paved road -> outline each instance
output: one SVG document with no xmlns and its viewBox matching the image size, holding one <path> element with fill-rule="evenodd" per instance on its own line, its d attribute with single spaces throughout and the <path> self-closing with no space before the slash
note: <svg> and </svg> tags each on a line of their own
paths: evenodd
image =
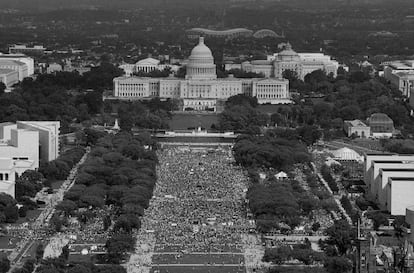
<svg viewBox="0 0 414 273">
<path fill-rule="evenodd" d="M 30 236 L 24 239 L 22 243 L 23 247 L 19 249 L 16 248 L 9 256 L 9 260 L 11 261 L 11 267 L 9 272 L 11 272 L 17 267 L 21 265 L 21 260 L 26 254 L 38 238 L 35 237 L 42 232 L 42 230 L 49 225 L 49 221 L 54 211 L 56 206 L 59 202 L 63 200 L 64 195 L 74 184 L 76 179 L 77 171 L 80 165 L 84 163 L 91 149 L 88 147 L 85 153 L 78 163 L 74 166 L 69 175 L 66 181 L 62 185 L 60 189 L 49 199 L 49 203 L 47 203 L 45 208 L 35 221 L 34 221 L 29 229 L 33 231 Z"/>
</svg>

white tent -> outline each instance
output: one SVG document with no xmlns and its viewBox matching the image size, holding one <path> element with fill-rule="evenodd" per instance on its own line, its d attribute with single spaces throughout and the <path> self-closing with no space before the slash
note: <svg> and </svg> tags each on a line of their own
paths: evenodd
<svg viewBox="0 0 414 273">
<path fill-rule="evenodd" d="M 335 160 L 354 160 L 359 162 L 363 161 L 363 156 L 362 156 L 355 151 L 346 147 L 342 148 L 341 148 L 332 152 L 333 155 Z"/>
<path fill-rule="evenodd" d="M 288 175 L 284 172 L 282 171 L 274 175 L 276 179 L 284 179 L 288 178 Z"/>
</svg>

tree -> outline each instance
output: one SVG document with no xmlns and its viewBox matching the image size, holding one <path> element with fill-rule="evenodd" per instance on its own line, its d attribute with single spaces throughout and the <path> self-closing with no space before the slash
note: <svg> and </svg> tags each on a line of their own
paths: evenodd
<svg viewBox="0 0 414 273">
<path fill-rule="evenodd" d="M 0 273 L 7 273 L 9 271 L 10 267 L 10 262 L 7 257 L 2 257 L 0 260 Z"/>
<path fill-rule="evenodd" d="M 91 267 L 93 266 L 89 266 L 82 264 L 77 264 L 75 265 L 66 272 L 69 273 L 91 273 L 93 272 Z"/>
<path fill-rule="evenodd" d="M 107 216 L 104 216 L 103 221 L 103 227 L 104 231 L 107 231 L 111 225 L 112 223 L 111 217 L 109 215 L 105 215 Z"/>
<path fill-rule="evenodd" d="M 343 256 L 338 256 L 340 257 L 328 257 L 325 261 L 324 266 L 329 273 L 346 273 L 350 272 L 353 266 L 352 265 L 351 261 L 347 258 Z"/>
<path fill-rule="evenodd" d="M 2 82 L 0 82 L 0 97 L 3 93 L 4 94 L 6 87 L 6 85 Z"/>
<path fill-rule="evenodd" d="M 126 252 L 129 251 L 133 250 L 135 242 L 135 240 L 133 239 L 131 234 L 123 233 L 119 233 L 121 234 L 116 234 L 114 235 L 107 241 L 105 246 L 107 250 L 108 260 L 111 263 L 116 263 L 116 264 L 120 263 L 122 259 L 123 259 Z"/>
<path fill-rule="evenodd" d="M 64 200 L 55 207 L 57 208 L 55 209 L 60 210 L 66 214 L 67 216 L 72 214 L 78 207 L 76 203 L 70 200 L 66 200 L 66 199 Z"/>
<path fill-rule="evenodd" d="M 300 136 L 303 141 L 308 145 L 311 145 L 315 143 L 321 136 L 322 135 L 319 129 L 314 125 L 307 125 L 300 127 L 296 130 Z"/>
<path fill-rule="evenodd" d="M 44 252 L 44 248 L 43 244 L 40 243 L 36 248 L 36 260 L 39 262 L 43 257 Z"/>
<path fill-rule="evenodd" d="M 316 223 L 313 223 L 311 227 L 312 231 L 316 232 L 317 231 L 318 231 L 321 226 L 319 222 L 314 222 Z"/>
<path fill-rule="evenodd" d="M 372 215 L 373 225 L 374 230 L 378 230 L 381 225 L 388 225 L 388 218 L 382 213 L 375 213 Z"/>
<path fill-rule="evenodd" d="M 329 227 L 326 231 L 328 238 L 325 242 L 330 245 L 336 246 L 340 255 L 343 255 L 347 253 L 347 252 L 351 247 L 352 240 L 356 237 L 355 236 L 354 232 L 349 224 L 346 220 L 339 220 L 335 221 L 333 226 Z"/>
<path fill-rule="evenodd" d="M 175 74 L 175 77 L 179 78 L 183 78 L 184 79 L 186 75 L 186 68 L 187 67 L 183 66 L 182 67 L 181 66 Z"/>
<path fill-rule="evenodd" d="M 19 211 L 17 206 L 13 205 L 9 205 L 4 208 L 4 213 L 6 217 L 6 222 L 9 223 L 13 223 L 17 221 L 19 217 Z"/>
<path fill-rule="evenodd" d="M 62 254 L 61 252 L 60 258 L 64 259 L 66 262 L 69 258 L 70 251 L 68 245 L 65 245 L 62 249 Z"/>
</svg>

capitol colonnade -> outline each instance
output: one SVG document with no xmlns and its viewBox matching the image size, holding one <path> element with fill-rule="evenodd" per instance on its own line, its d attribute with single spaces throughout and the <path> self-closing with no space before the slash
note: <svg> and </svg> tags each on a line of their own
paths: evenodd
<svg viewBox="0 0 414 273">
<path fill-rule="evenodd" d="M 240 94 L 256 97 L 259 103 L 282 104 L 290 103 L 289 84 L 288 80 L 281 78 L 266 78 L 240 79 L 232 77 L 221 79 L 217 79 L 216 68 L 211 50 L 205 45 L 203 37 L 200 37 L 198 45 L 193 48 L 190 55 L 187 67 L 187 73 L 185 79 L 181 79 L 172 77 L 164 78 L 156 78 L 129 76 L 118 77 L 113 80 L 114 85 L 113 98 L 128 100 L 134 100 L 145 99 L 156 97 L 167 99 L 169 98 L 180 99 L 183 106 L 182 110 L 191 110 L 204 111 L 202 110 L 217 111 L 217 103 L 226 101 L 229 97 Z"/>
</svg>

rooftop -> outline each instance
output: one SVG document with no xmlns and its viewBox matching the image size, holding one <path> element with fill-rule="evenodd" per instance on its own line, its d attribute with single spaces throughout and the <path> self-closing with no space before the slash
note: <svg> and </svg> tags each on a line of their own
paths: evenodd
<svg viewBox="0 0 414 273">
<path fill-rule="evenodd" d="M 390 177 L 389 179 L 393 180 L 406 181 L 414 181 L 414 177 Z"/>
<path fill-rule="evenodd" d="M 357 120 L 351 120 L 345 121 L 345 123 L 350 124 L 352 126 L 359 126 L 368 127 L 365 123 L 360 120 L 356 119 Z"/>
<path fill-rule="evenodd" d="M 0 65 L 20 65 L 18 66 L 26 65 L 26 64 L 20 61 L 14 60 L 4 59 L 0 59 Z"/>
</svg>

